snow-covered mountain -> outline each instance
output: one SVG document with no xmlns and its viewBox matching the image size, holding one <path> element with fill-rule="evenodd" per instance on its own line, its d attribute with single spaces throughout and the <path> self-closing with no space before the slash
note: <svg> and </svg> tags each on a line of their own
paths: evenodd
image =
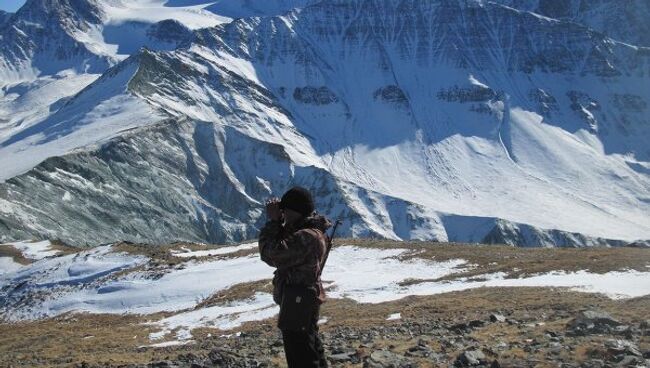
<svg viewBox="0 0 650 368">
<path fill-rule="evenodd" d="M 650 50 L 643 39 L 630 37 L 646 23 L 638 21 L 610 33 L 610 19 L 627 16 L 631 2 L 599 1 L 598 6 L 576 1 L 563 11 L 559 1 L 359 0 L 290 1 L 133 1 L 30 1 L 2 27 L 2 39 L 32 40 L 19 56 L 17 41 L 2 49 L 0 71 L 3 76 L 0 118 L 0 238 L 6 241 L 31 237 L 59 238 L 74 244 L 94 244 L 120 239 L 160 243 L 178 240 L 220 242 L 254 238 L 263 220 L 263 200 L 297 183 L 311 188 L 323 213 L 344 219 L 344 235 L 551 246 L 624 245 L 636 239 L 650 239 L 650 89 Z M 55 63 L 44 63 L 53 47 L 66 48 Z M 58 15 L 45 22 L 32 21 L 45 10 Z M 648 11 L 641 3 L 635 16 Z"/>
<path fill-rule="evenodd" d="M 647 20 L 650 10 L 650 2 L 643 0 L 621 0 L 617 1 L 605 0 L 566 0 L 562 1 L 554 0 L 498 0 L 497 3 L 507 5 L 520 10 L 533 12 L 551 18 L 570 21 L 587 26 L 616 40 L 639 46 L 650 46 L 650 24 Z"/>
</svg>

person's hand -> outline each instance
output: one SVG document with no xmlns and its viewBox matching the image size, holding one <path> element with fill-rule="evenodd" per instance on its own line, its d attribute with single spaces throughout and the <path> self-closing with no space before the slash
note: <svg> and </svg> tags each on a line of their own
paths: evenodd
<svg viewBox="0 0 650 368">
<path fill-rule="evenodd" d="M 280 221 L 281 219 L 282 214 L 279 206 L 280 206 L 280 201 L 277 197 L 273 197 L 266 201 L 266 206 L 267 218 L 272 221 Z"/>
</svg>

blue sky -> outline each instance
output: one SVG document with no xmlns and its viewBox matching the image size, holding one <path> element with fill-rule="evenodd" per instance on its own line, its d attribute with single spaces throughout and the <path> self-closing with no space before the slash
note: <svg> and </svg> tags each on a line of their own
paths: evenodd
<svg viewBox="0 0 650 368">
<path fill-rule="evenodd" d="M 21 6 L 25 3 L 25 0 L 0 0 L 0 10 L 11 11 L 9 12 L 14 12 Z"/>
</svg>

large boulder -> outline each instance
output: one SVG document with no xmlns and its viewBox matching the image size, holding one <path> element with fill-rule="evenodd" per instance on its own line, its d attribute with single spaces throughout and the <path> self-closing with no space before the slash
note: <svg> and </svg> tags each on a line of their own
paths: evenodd
<svg viewBox="0 0 650 368">
<path fill-rule="evenodd" d="M 615 331 L 617 327 L 622 325 L 621 323 L 613 318 L 606 312 L 592 310 L 588 310 L 583 312 L 567 323 L 567 329 L 570 334 L 577 335 L 585 335 L 594 334 L 611 333 Z"/>
</svg>

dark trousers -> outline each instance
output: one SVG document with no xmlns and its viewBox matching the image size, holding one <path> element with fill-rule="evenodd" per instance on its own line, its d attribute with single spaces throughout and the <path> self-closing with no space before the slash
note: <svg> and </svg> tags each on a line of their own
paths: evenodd
<svg viewBox="0 0 650 368">
<path fill-rule="evenodd" d="M 318 327 L 315 322 L 310 330 L 306 331 L 298 331 L 282 330 L 284 348 L 287 361 L 289 368 L 322 368 L 327 367 L 323 345 L 318 333 Z"/>
</svg>

